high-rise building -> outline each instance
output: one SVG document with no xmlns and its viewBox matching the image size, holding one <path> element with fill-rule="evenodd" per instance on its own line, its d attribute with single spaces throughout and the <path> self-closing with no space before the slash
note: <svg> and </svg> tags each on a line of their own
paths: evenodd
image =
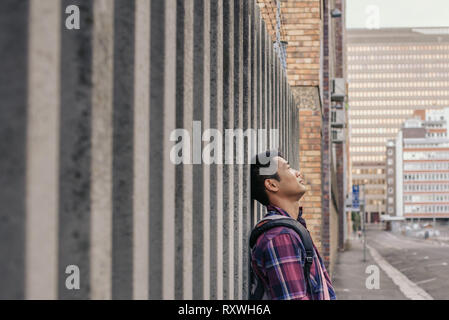
<svg viewBox="0 0 449 320">
<path fill-rule="evenodd" d="M 365 184 L 366 196 L 366 211 L 370 222 L 379 220 L 379 215 L 386 212 L 386 150 L 387 140 L 395 138 L 403 122 L 412 115 L 414 111 L 449 105 L 449 28 L 400 28 L 396 29 L 348 29 L 346 33 L 347 51 L 347 71 L 349 108 L 350 148 L 352 168 L 352 184 Z"/>
<path fill-rule="evenodd" d="M 395 140 L 387 142 L 387 172 L 386 177 L 388 181 L 387 196 L 387 214 L 395 216 L 401 216 L 407 219 L 414 218 L 424 219 L 429 218 L 449 218 L 449 146 L 448 131 L 449 107 L 440 110 L 420 111 L 415 111 L 413 118 L 405 121 Z"/>
</svg>

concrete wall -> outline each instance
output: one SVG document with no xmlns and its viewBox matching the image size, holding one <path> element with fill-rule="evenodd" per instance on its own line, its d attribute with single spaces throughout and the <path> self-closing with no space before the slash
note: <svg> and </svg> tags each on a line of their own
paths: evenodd
<svg viewBox="0 0 449 320">
<path fill-rule="evenodd" d="M 223 134 L 227 128 L 280 129 L 280 150 L 298 168 L 299 128 L 297 107 L 255 1 L 231 0 L 52 0 L 41 1 L 5 0 L 0 11 L 0 123 L 1 137 L 0 242 L 0 298 L 37 299 L 225 299 L 246 298 L 248 293 L 248 237 L 251 226 L 263 215 L 263 209 L 249 200 L 249 164 L 203 164 L 197 148 L 191 152 L 199 164 L 174 164 L 169 156 L 176 141 L 169 140 L 174 128 L 183 128 L 191 132 L 215 127 Z M 79 30 L 65 29 L 66 6 L 79 5 L 81 25 Z M 80 290 L 67 290 L 65 268 L 70 265 L 78 266 L 80 273 Z M 193 125 L 196 120 L 201 122 L 201 129 Z M 244 157 L 249 153 L 245 139 Z M 259 150 L 272 147 L 259 144 Z M 233 149 L 223 145 L 225 152 Z"/>
</svg>

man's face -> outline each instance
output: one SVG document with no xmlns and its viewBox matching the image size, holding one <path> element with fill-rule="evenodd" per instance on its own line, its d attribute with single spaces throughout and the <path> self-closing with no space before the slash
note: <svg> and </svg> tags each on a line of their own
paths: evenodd
<svg viewBox="0 0 449 320">
<path fill-rule="evenodd" d="M 279 196 L 286 197 L 294 197 L 299 199 L 305 194 L 306 190 L 306 186 L 303 175 L 298 171 L 290 167 L 289 163 L 284 159 L 280 157 L 275 157 L 278 165 L 278 170 L 277 172 L 280 178 L 279 185 Z"/>
</svg>

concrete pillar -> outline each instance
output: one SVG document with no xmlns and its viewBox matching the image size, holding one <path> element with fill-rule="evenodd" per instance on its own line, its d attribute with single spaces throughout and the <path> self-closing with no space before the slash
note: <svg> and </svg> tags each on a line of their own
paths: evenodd
<svg viewBox="0 0 449 320">
<path fill-rule="evenodd" d="M 150 84 L 150 2 L 146 0 L 136 0 L 135 13 L 136 18 L 135 27 L 134 94 L 134 136 L 133 191 L 133 273 L 133 298 L 141 300 L 148 299 L 149 289 L 149 203 L 148 199 L 149 189 L 149 155 L 150 147 L 149 143 L 150 133 L 149 121 L 150 113 L 150 94 L 149 90 Z"/>
<path fill-rule="evenodd" d="M 57 293 L 58 208 L 59 190 L 58 181 L 59 131 L 59 115 L 60 105 L 59 99 L 60 77 L 60 36 L 58 30 L 58 26 L 60 22 L 60 8 L 57 0 L 42 2 L 31 2 L 29 9 L 28 103 L 27 118 L 26 174 L 26 244 L 25 248 L 26 274 L 26 299 L 57 299 Z"/>
<path fill-rule="evenodd" d="M 2 137 L 0 147 L 3 153 L 0 163 L 0 181 L 3 186 L 9 186 L 0 189 L 0 200 L 4 205 L 0 213 L 0 255 L 5 263 L 0 263 L 0 299 L 23 299 L 25 295 L 25 287 L 26 263 L 24 254 L 26 230 L 25 226 L 26 208 L 26 169 L 27 113 L 28 89 L 28 36 L 30 28 L 28 15 L 30 5 L 29 1 L 20 1 L 8 0 L 3 3 L 0 13 L 0 27 L 2 31 L 0 38 L 0 48 L 8 46 L 8 50 L 0 50 L 0 96 L 2 100 L 0 107 L 0 132 Z"/>
<path fill-rule="evenodd" d="M 135 41 L 136 1 L 116 0 L 114 8 L 114 56 L 113 95 L 113 132 L 112 191 L 112 248 L 112 299 L 132 299 L 133 295 L 133 198 L 134 172 L 133 168 L 134 160 L 134 103 Z"/>
<path fill-rule="evenodd" d="M 8 107 L 2 110 L 0 121 L 2 133 L 7 139 L 1 142 L 6 155 L 0 162 L 3 183 L 12 187 L 0 191 L 0 197 L 9 207 L 1 212 L 0 253 L 9 263 L 0 265 L 0 298 L 97 299 L 244 299 L 248 297 L 249 273 L 249 255 L 248 238 L 252 227 L 265 213 L 266 209 L 250 200 L 250 164 L 236 164 L 240 154 L 230 152 L 235 146 L 225 144 L 225 129 L 264 129 L 262 139 L 249 148 L 248 141 L 244 141 L 243 159 L 268 148 L 270 129 L 280 129 L 282 146 L 291 158 L 298 136 L 292 111 L 296 106 L 255 1 L 229 0 L 176 0 L 159 1 L 137 0 L 101 0 L 90 2 L 75 0 L 36 2 L 7 0 L 0 15 L 0 25 L 8 31 L 0 39 L 0 44 L 10 49 L 0 53 L 0 96 Z M 227 163 L 205 164 L 197 144 L 190 157 L 195 163 L 174 164 L 170 157 L 176 142 L 171 139 L 175 128 L 186 129 L 190 135 L 212 128 L 218 129 L 223 139 L 221 146 L 230 156 Z M 76 5 L 80 8 L 81 30 L 67 30 L 61 20 L 68 5 Z M 72 265 L 79 269 L 80 290 L 68 290 L 66 267 Z"/>
</svg>

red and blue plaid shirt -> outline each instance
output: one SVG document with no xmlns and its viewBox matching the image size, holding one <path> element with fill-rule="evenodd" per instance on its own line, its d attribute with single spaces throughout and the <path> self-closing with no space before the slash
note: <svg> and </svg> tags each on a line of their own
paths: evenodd
<svg viewBox="0 0 449 320">
<path fill-rule="evenodd" d="M 336 296 L 329 276 L 318 252 L 314 244 L 314 255 L 312 264 L 310 270 L 310 280 L 312 296 L 307 291 L 307 286 L 303 271 L 306 254 L 305 249 L 299 236 L 295 231 L 290 228 L 284 227 L 277 227 L 267 231 L 259 237 L 251 253 L 251 265 L 254 271 L 263 283 L 265 291 L 270 299 L 277 300 L 325 300 L 324 288 L 323 281 L 326 281 L 330 300 L 335 300 Z M 279 215 L 290 217 L 287 212 L 279 208 L 270 205 L 266 207 L 268 212 L 266 216 Z M 306 227 L 305 221 L 302 219 L 300 210 L 299 220 Z"/>
</svg>

